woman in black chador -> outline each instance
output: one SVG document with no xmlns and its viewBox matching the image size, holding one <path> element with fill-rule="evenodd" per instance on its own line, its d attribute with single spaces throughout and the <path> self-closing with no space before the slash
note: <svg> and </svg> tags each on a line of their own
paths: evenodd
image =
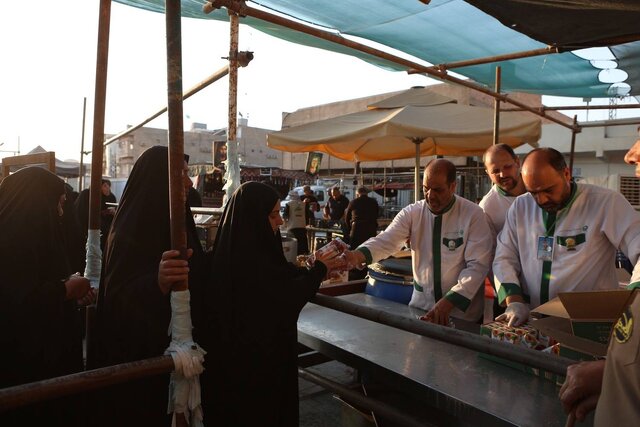
<svg viewBox="0 0 640 427">
<path fill-rule="evenodd" d="M 161 264 L 173 263 L 175 267 L 186 271 L 187 261 L 172 259 L 178 251 L 171 251 L 168 176 L 168 151 L 166 147 L 155 146 L 144 152 L 136 162 L 127 183 L 111 227 L 103 260 L 103 267 L 97 305 L 96 346 L 92 351 L 97 366 L 106 366 L 161 356 L 169 345 L 168 329 L 171 317 L 170 292 L 172 281 L 158 272 Z M 93 417 L 96 424 L 112 426 L 161 426 L 170 424 L 170 417 L 166 414 L 167 408 L 169 376 L 165 374 L 131 382 L 109 388 L 95 399 L 98 403 Z M 187 242 L 193 253 L 188 262 L 188 276 L 192 305 L 192 318 L 198 312 L 192 304 L 199 299 L 198 293 L 202 280 L 204 257 L 196 232 L 194 221 L 185 199 Z M 185 160 L 185 193 L 191 182 L 186 174 L 187 165 Z M 185 278 L 179 275 L 172 280 Z"/>
<path fill-rule="evenodd" d="M 27 167 L 4 179 L 0 185 L 0 257 L 3 261 L 0 270 L 0 328 L 2 335 L 0 342 L 0 388 L 51 378 L 82 370 L 81 342 L 73 342 L 80 339 L 75 315 L 77 300 L 86 296 L 89 290 L 89 283 L 86 279 L 73 275 L 67 260 L 61 219 L 65 192 L 64 182 L 52 173 L 38 167 Z M 15 425 L 73 425 L 73 413 L 80 408 L 70 408 L 71 400 L 65 399 L 30 406 L 18 411 L 0 414 L 0 425 L 9 427 Z"/>
<path fill-rule="evenodd" d="M 319 257 L 312 269 L 296 267 L 286 261 L 278 228 L 283 222 L 279 212 L 279 195 L 269 186 L 256 182 L 247 182 L 239 187 L 228 202 L 221 219 L 214 246 L 212 277 L 205 288 L 203 304 L 206 322 L 198 341 L 208 353 L 205 357 L 205 370 L 202 375 L 204 419 L 205 426 L 264 427 L 285 427 L 298 425 L 297 350 L 297 318 L 304 305 L 314 296 L 327 272 L 336 262 L 335 253 Z"/>
</svg>

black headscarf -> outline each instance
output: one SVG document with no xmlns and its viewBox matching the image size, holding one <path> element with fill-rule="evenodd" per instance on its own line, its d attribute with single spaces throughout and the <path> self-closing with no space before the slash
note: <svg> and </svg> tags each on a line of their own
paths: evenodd
<svg viewBox="0 0 640 427">
<path fill-rule="evenodd" d="M 169 296 L 161 294 L 157 280 L 158 267 L 163 252 L 171 249 L 170 230 L 168 174 L 168 147 L 154 146 L 144 152 L 136 162 L 129 177 L 111 227 L 103 260 L 103 268 L 98 299 L 98 323 L 105 342 L 118 342 L 119 346 L 111 345 L 102 351 L 113 354 L 104 363 L 116 363 L 161 355 L 169 342 L 167 330 L 171 314 Z M 188 246 L 195 251 L 190 261 L 190 286 L 192 293 L 196 292 L 201 280 L 199 275 L 202 271 L 202 250 L 196 235 L 195 226 L 190 209 L 186 206 L 186 225 Z"/>
<path fill-rule="evenodd" d="M 103 366 L 161 356 L 168 346 L 170 339 L 167 332 L 171 316 L 170 295 L 163 295 L 158 285 L 157 276 L 162 253 L 171 249 L 169 204 L 168 165 L 168 147 L 155 146 L 145 151 L 137 160 L 128 179 L 110 230 L 104 255 L 97 309 L 97 345 L 95 351 L 96 365 Z M 96 411 L 96 425 L 168 425 L 166 416 L 168 375 L 147 378 L 106 389 L 104 394 L 95 400 L 100 402 Z M 192 304 L 198 300 L 197 292 L 202 282 L 203 256 L 190 209 L 186 207 L 187 246 L 195 252 L 190 259 L 189 285 Z"/>
<path fill-rule="evenodd" d="M 0 271 L 0 327 L 5 335 L 0 342 L 0 358 L 17 361 L 20 365 L 1 363 L 6 369 L 0 369 L 0 387 L 23 382 L 69 373 L 64 364 L 65 327 L 64 323 L 65 299 L 66 292 L 64 282 L 70 273 L 67 263 L 58 206 L 60 198 L 65 192 L 64 182 L 54 174 L 40 167 L 27 167 L 4 179 L 0 185 L 0 257 L 5 261 Z"/>
<path fill-rule="evenodd" d="M 273 188 L 258 182 L 247 182 L 239 187 L 228 202 L 220 220 L 220 224 L 215 241 L 214 270 L 217 276 L 223 270 L 223 266 L 232 266 L 232 278 L 239 280 L 243 280 L 254 277 L 258 271 L 263 277 L 282 274 L 286 271 L 287 262 L 283 252 L 280 233 L 272 230 L 268 217 L 279 199 L 279 195 Z M 252 268 L 246 269 L 248 263 Z"/>
<path fill-rule="evenodd" d="M 66 199 L 63 205 L 63 214 L 62 219 L 63 231 L 68 261 L 71 271 L 76 272 L 84 272 L 86 256 L 85 247 L 86 240 L 84 239 L 80 224 L 78 220 L 74 204 L 74 194 L 73 189 L 69 184 L 65 184 L 65 191 Z"/>
<path fill-rule="evenodd" d="M 300 311 L 316 292 L 327 269 L 320 263 L 310 270 L 295 267 L 287 262 L 283 252 L 280 233 L 273 231 L 269 221 L 269 215 L 277 204 L 279 197 L 275 190 L 263 183 L 247 182 L 238 188 L 225 207 L 215 241 L 211 283 L 206 287 L 204 301 L 207 320 L 205 336 L 199 341 L 207 351 L 205 372 L 202 378 L 205 413 L 205 424 L 213 420 L 213 425 L 283 427 L 297 425 L 298 413 L 296 361 L 296 321 Z M 252 409 L 247 412 L 247 403 Z"/>
</svg>

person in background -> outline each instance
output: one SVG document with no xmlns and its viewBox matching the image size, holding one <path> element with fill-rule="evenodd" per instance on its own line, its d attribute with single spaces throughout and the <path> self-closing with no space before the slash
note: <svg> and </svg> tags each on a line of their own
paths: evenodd
<svg viewBox="0 0 640 427">
<path fill-rule="evenodd" d="M 640 298 L 636 295 L 635 299 L 615 325 L 610 340 L 606 360 L 578 363 L 568 367 L 566 379 L 558 395 L 566 412 L 571 414 L 580 422 L 595 408 L 594 426 L 599 427 L 630 425 L 640 420 L 640 352 L 640 333 L 637 328 L 640 317 Z M 625 162 L 636 166 L 635 175 L 640 178 L 640 138 L 625 155 Z"/>
<path fill-rule="evenodd" d="M 88 280 L 73 273 L 68 262 L 62 225 L 63 206 L 65 202 L 65 186 L 63 181 L 52 173 L 40 167 L 26 167 L 5 178 L 0 185 L 0 256 L 4 261 L 0 270 L 0 326 L 3 335 L 0 341 L 0 389 L 82 371 L 82 345 L 76 321 L 77 305 L 91 303 L 94 297 Z M 63 426 L 76 425 L 80 421 L 76 418 L 82 406 L 73 398 L 65 398 L 0 414 L 0 425 L 8 427 L 34 425 Z"/>
<path fill-rule="evenodd" d="M 305 217 L 307 225 L 313 225 L 315 216 L 315 212 L 319 212 L 320 209 L 318 201 L 309 185 L 305 185 L 303 188 L 303 194 L 301 197 L 302 202 L 305 204 Z"/>
<path fill-rule="evenodd" d="M 83 238 L 81 228 L 74 205 L 73 189 L 69 184 L 65 184 L 65 193 L 66 197 L 63 209 L 62 221 L 64 232 L 64 239 L 69 265 L 73 272 L 84 272 L 85 268 L 86 256 L 85 241 Z"/>
<path fill-rule="evenodd" d="M 244 427 L 285 427 L 298 426 L 297 321 L 300 311 L 315 294 L 327 272 L 338 265 L 337 253 L 328 251 L 324 254 L 316 252 L 316 263 L 309 269 L 295 266 L 287 262 L 283 252 L 279 227 L 282 223 L 279 197 L 274 189 L 260 182 L 246 182 L 236 190 L 225 207 L 215 239 L 211 280 L 205 288 L 204 311 L 206 315 L 205 336 L 198 342 L 209 352 L 206 356 L 205 370 L 201 377 L 205 425 Z"/>
<path fill-rule="evenodd" d="M 343 233 L 345 242 L 348 242 L 348 229 L 346 225 L 345 214 L 347 208 L 350 202 L 348 198 L 342 194 L 338 187 L 332 187 L 329 191 L 329 197 L 324 209 L 324 215 L 325 219 L 329 220 L 329 227 L 333 226 L 335 223 L 339 225 Z"/>
<path fill-rule="evenodd" d="M 202 199 L 200 193 L 192 186 L 190 186 L 187 195 L 187 202 L 190 207 L 202 207 L 203 203 L 202 204 Z"/>
<path fill-rule="evenodd" d="M 384 232 L 368 240 L 351 251 L 345 252 L 349 266 L 368 264 L 386 258 L 401 249 L 409 239 L 412 250 L 412 260 L 414 287 L 410 306 L 428 311 L 422 319 L 443 325 L 449 325 L 449 315 L 474 322 L 481 321 L 483 314 L 483 283 L 489 269 L 493 245 L 486 216 L 477 204 L 455 195 L 456 183 L 456 168 L 450 161 L 443 159 L 433 159 L 425 168 L 423 186 L 425 199 L 408 206 L 398 213 Z"/>
<path fill-rule="evenodd" d="M 129 177 L 107 241 L 97 305 L 95 339 L 91 367 L 101 367 L 140 360 L 163 355 L 169 344 L 168 330 L 171 317 L 170 293 L 173 283 L 187 278 L 191 295 L 191 317 L 194 325 L 201 324 L 198 320 L 202 289 L 208 271 L 205 257 L 198 239 L 193 217 L 186 202 L 187 192 L 191 185 L 186 159 L 184 165 L 185 226 L 190 257 L 188 261 L 176 258 L 180 253 L 171 249 L 167 147 L 155 146 L 145 151 L 136 162 Z M 97 403 L 92 419 L 95 425 L 103 426 L 170 426 L 171 420 L 167 413 L 169 374 L 145 378 L 106 388 L 94 399 Z"/>
<path fill-rule="evenodd" d="M 483 155 L 483 162 L 485 166 L 485 171 L 493 184 L 490 190 L 482 199 L 479 204 L 489 219 L 489 225 L 493 234 L 494 243 L 503 227 L 507 212 L 517 196 L 526 193 L 520 172 L 520 162 L 518 157 L 509 145 L 501 143 L 488 148 Z M 499 304 L 492 272 L 490 271 L 489 278 L 494 290 L 493 318 L 504 313 L 504 308 Z"/>
<path fill-rule="evenodd" d="M 378 215 L 378 204 L 375 199 L 368 197 L 369 190 L 365 187 L 359 187 L 356 192 L 356 198 L 349 203 L 345 211 L 345 237 L 351 248 L 357 248 L 361 244 L 370 238 L 376 236 L 378 225 L 377 221 Z M 357 280 L 362 279 L 367 275 L 367 270 L 353 270 L 349 272 L 349 280 Z"/>
<path fill-rule="evenodd" d="M 516 198 L 526 192 L 520 172 L 520 161 L 518 157 L 510 146 L 506 144 L 497 144 L 490 147 L 486 150 L 483 156 L 483 162 L 485 166 L 485 170 L 493 185 L 490 190 L 482 199 L 479 204 L 489 218 L 489 224 L 495 237 L 499 234 L 503 227 L 508 210 Z"/>
<path fill-rule="evenodd" d="M 307 233 L 305 227 L 306 223 L 305 214 L 305 204 L 300 199 L 296 191 L 289 191 L 289 201 L 286 205 L 283 213 L 283 217 L 285 221 L 285 229 L 295 237 L 297 241 L 297 254 L 300 255 L 309 253 Z"/>
<path fill-rule="evenodd" d="M 108 203 L 117 203 L 116 196 L 111 191 L 111 181 L 107 179 L 102 179 L 101 188 L 101 216 L 100 220 L 101 238 L 101 249 L 104 251 L 106 240 L 115 214 L 116 208 L 107 204 Z"/>
<path fill-rule="evenodd" d="M 101 234 L 101 250 L 103 251 L 112 221 L 115 214 L 115 207 L 107 205 L 107 203 L 117 203 L 116 196 L 111 191 L 111 181 L 103 178 L 101 184 L 100 226 Z M 90 199 L 90 188 L 86 188 L 80 192 L 74 204 L 77 218 L 79 222 L 84 244 L 86 245 L 88 231 Z"/>
<path fill-rule="evenodd" d="M 522 177 L 528 193 L 517 198 L 508 212 L 504 228 L 498 237 L 493 269 L 500 304 L 507 304 L 505 313 L 497 317 L 517 326 L 528 320 L 530 307 L 534 308 L 552 299 L 560 292 L 612 289 L 619 288 L 614 262 L 617 248 L 621 249 L 636 266 L 640 256 L 640 217 L 622 194 L 608 189 L 586 184 L 577 184 L 572 181 L 570 172 L 561 153 L 551 148 L 539 148 L 531 151 L 523 160 Z M 640 284 L 640 269 L 636 268 L 631 278 L 632 288 Z"/>
</svg>

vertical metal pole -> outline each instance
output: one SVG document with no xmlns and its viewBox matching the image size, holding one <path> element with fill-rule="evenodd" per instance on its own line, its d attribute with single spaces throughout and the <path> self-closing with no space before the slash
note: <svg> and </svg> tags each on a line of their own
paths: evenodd
<svg viewBox="0 0 640 427">
<path fill-rule="evenodd" d="M 100 230 L 100 202 L 103 156 L 103 148 L 105 113 L 107 78 L 110 24 L 111 0 L 100 0 L 99 24 L 98 37 L 95 93 L 93 127 L 92 160 L 90 188 L 89 230 Z"/>
<path fill-rule="evenodd" d="M 182 61 L 181 38 L 181 0 L 166 0 L 165 5 L 167 52 L 167 89 L 169 158 L 169 194 L 170 210 L 171 244 L 172 248 L 180 251 L 182 259 L 187 259 L 187 243 L 185 223 L 185 190 L 183 182 L 184 154 L 184 140 L 182 94 Z M 187 280 L 174 284 L 172 290 L 179 291 L 189 289 Z"/>
<path fill-rule="evenodd" d="M 82 191 L 83 187 L 84 179 L 83 166 L 84 148 L 85 134 L 86 112 L 86 97 L 83 98 L 83 115 L 82 124 L 81 145 L 79 165 L 78 186 L 78 192 Z"/>
<path fill-rule="evenodd" d="M 238 15 L 229 10 L 230 24 L 229 69 L 228 119 L 227 140 L 227 166 L 226 177 L 227 181 L 226 188 L 227 201 L 235 191 L 239 187 L 241 178 L 239 161 L 238 157 L 237 130 L 237 95 L 238 73 L 238 50 L 239 28 L 239 19 Z"/>
<path fill-rule="evenodd" d="M 569 163 L 569 167 L 571 176 L 573 179 L 573 166 L 574 160 L 575 146 L 576 132 L 577 134 L 576 128 L 577 130 L 577 115 L 574 115 L 573 127 L 572 130 L 571 145 Z"/>
<path fill-rule="evenodd" d="M 97 50 L 96 74 L 92 143 L 91 175 L 90 180 L 88 230 L 86 261 L 84 276 L 89 279 L 93 288 L 98 289 L 102 264 L 102 253 L 100 245 L 100 223 L 101 187 L 103 156 L 104 150 L 103 146 L 107 79 L 111 7 L 111 0 L 100 0 L 99 22 Z M 85 318 L 87 358 L 87 366 L 95 367 L 96 350 L 93 337 L 95 320 L 95 305 L 91 305 L 86 308 Z"/>
<path fill-rule="evenodd" d="M 500 100 L 497 96 L 494 99 L 494 124 L 493 141 L 493 145 L 499 144 L 500 107 Z M 501 86 L 501 66 L 497 66 L 495 73 L 495 92 L 500 94 Z"/>
<path fill-rule="evenodd" d="M 420 198 L 420 189 L 421 185 L 420 176 L 420 144 L 422 143 L 423 139 L 414 138 L 412 141 L 415 146 L 415 156 L 414 179 L 414 201 L 418 202 Z"/>
<path fill-rule="evenodd" d="M 384 203 L 386 204 L 386 167 L 384 167 L 383 170 L 383 195 Z"/>
</svg>

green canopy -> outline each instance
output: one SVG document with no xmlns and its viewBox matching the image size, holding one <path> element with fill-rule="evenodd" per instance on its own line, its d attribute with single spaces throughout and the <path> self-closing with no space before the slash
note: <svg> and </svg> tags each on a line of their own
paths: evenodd
<svg viewBox="0 0 640 427">
<path fill-rule="evenodd" d="M 505 22 L 514 22 L 509 26 L 463 0 L 433 0 L 427 5 L 417 0 L 388 1 L 383 0 L 260 0 L 260 6 L 346 36 L 356 36 L 388 46 L 433 64 L 438 64 L 537 49 L 548 45 L 515 30 L 520 28 L 519 21 L 535 37 L 544 26 L 543 15 L 534 13 L 533 9 L 526 9 L 542 2 L 546 7 L 558 3 L 558 8 L 552 10 L 552 15 L 562 9 L 561 2 L 534 0 L 524 2 L 513 0 L 507 2 L 518 6 L 520 12 L 515 18 L 499 16 Z M 612 52 L 617 59 L 618 68 L 623 68 L 629 76 L 623 85 L 600 82 L 598 76 L 602 70 L 590 61 L 568 52 L 506 61 L 502 61 L 502 91 L 517 91 L 549 95 L 577 97 L 608 97 L 627 94 L 640 96 L 640 41 L 631 42 L 613 47 Z M 629 22 L 640 22 L 638 8 L 633 2 L 621 0 L 614 2 L 592 2 L 585 0 L 575 10 L 562 14 L 564 29 L 593 23 L 594 16 L 599 16 L 604 24 L 614 17 L 627 14 L 631 17 L 612 25 L 602 25 L 607 31 L 598 37 L 598 26 L 593 27 L 594 37 L 585 37 L 588 31 L 576 32 L 575 42 L 582 46 L 592 44 L 598 45 L 617 36 L 626 40 L 637 40 L 637 31 Z M 297 43 L 352 55 L 385 68 L 400 70 L 398 66 L 333 43 L 325 41 L 282 27 L 251 18 L 243 18 L 241 22 L 273 36 Z M 203 0 L 182 0 L 182 13 L 184 17 L 228 21 L 227 10 L 217 10 L 207 15 L 202 12 Z M 491 87 L 495 78 L 495 63 L 458 68 L 456 72 Z M 117 2 L 156 12 L 164 12 L 164 0 L 116 0 Z M 547 41 L 559 37 L 565 46 L 574 42 L 560 26 L 548 27 Z M 578 13 L 588 7 L 592 13 Z"/>
</svg>

